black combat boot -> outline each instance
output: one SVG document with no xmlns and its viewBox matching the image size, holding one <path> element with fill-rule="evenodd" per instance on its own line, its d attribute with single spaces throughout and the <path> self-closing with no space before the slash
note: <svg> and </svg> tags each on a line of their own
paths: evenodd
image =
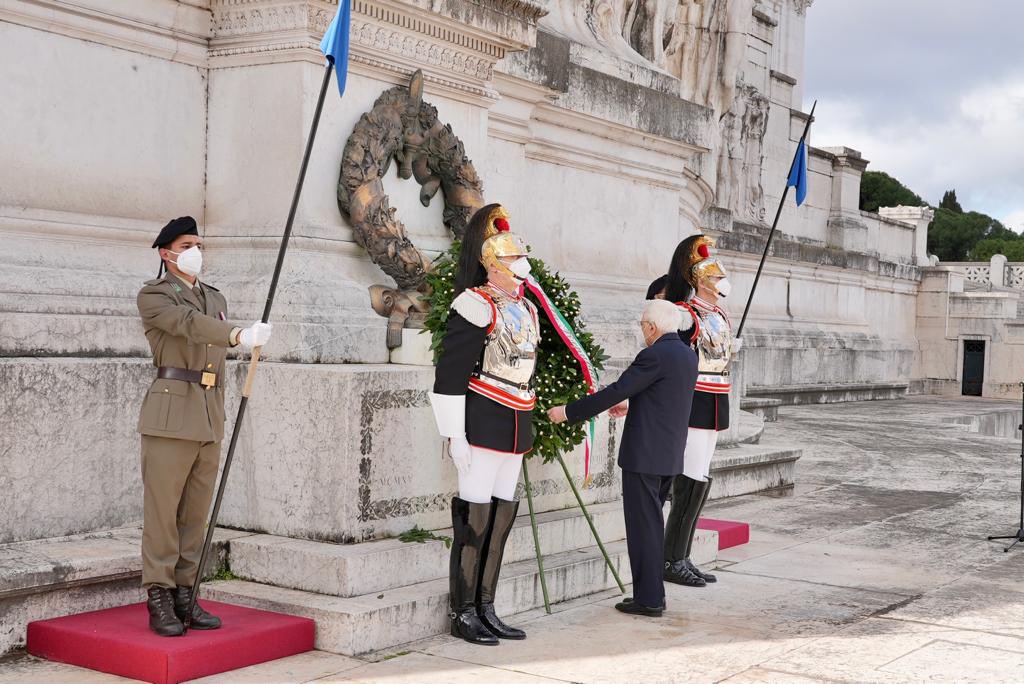
<svg viewBox="0 0 1024 684">
<path fill-rule="evenodd" d="M 495 613 L 494 602 L 505 545 L 517 515 L 519 501 L 509 501 L 492 497 L 492 505 L 489 528 L 484 548 L 476 603 L 477 611 L 482 623 L 498 638 L 520 640 L 527 638 L 523 630 L 508 626 Z"/>
<path fill-rule="evenodd" d="M 222 624 L 221 619 L 209 613 L 201 607 L 197 599 L 193 609 L 192 618 L 189 624 L 189 628 L 200 630 L 212 630 L 220 628 Z M 191 595 L 191 586 L 178 586 L 174 593 L 174 611 L 179 620 L 185 622 Z"/>
<path fill-rule="evenodd" d="M 666 527 L 664 581 L 692 587 L 705 587 L 707 582 L 692 569 L 688 559 L 699 513 L 710 485 L 710 481 L 704 482 L 694 480 L 684 475 L 677 475 L 673 483 L 673 499 Z"/>
<path fill-rule="evenodd" d="M 451 634 L 472 643 L 484 645 L 498 645 L 498 640 L 482 622 L 477 612 L 476 603 L 483 550 L 491 516 L 491 503 L 472 503 L 454 496 L 452 503 L 453 537 L 450 565 L 450 576 Z"/>
<path fill-rule="evenodd" d="M 183 624 L 175 614 L 172 595 L 169 588 L 157 586 L 150 586 L 147 592 L 148 596 L 147 607 L 150 617 L 149 626 L 152 631 L 161 636 L 180 636 L 185 632 Z"/>
</svg>

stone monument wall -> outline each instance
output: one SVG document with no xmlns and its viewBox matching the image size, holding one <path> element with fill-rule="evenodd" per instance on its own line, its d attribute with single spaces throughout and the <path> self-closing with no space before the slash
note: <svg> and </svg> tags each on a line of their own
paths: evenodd
<svg viewBox="0 0 1024 684">
<path fill-rule="evenodd" d="M 442 460 L 425 395 L 433 375 L 427 367 L 388 364 L 384 319 L 370 310 L 368 286 L 392 283 L 359 245 L 335 198 L 343 147 L 356 122 L 382 92 L 423 69 L 425 98 L 459 137 L 483 182 L 483 197 L 509 207 L 515 229 L 579 290 L 590 329 L 622 368 L 640 346 L 637 322 L 647 284 L 664 271 L 677 241 L 702 228 L 717 236 L 736 283 L 729 310 L 738 318 L 805 114 L 801 97 L 804 0 L 650 3 L 657 12 L 623 0 L 353 0 L 351 59 L 346 97 L 328 96 L 274 310 L 275 337 L 267 347 L 223 514 L 228 525 L 295 536 L 348 541 L 443 524 L 455 474 Z M 5 130 L 0 152 L 0 372 L 0 487 L 16 495 L 0 501 L 0 542 L 82 532 L 134 522 L 141 517 L 135 420 L 151 371 L 134 296 L 159 265 L 150 243 L 163 222 L 185 213 L 197 217 L 208 248 L 204 277 L 226 293 L 233 317 L 246 324 L 260 315 L 323 71 L 318 42 L 337 6 L 330 0 L 43 0 L 9 0 L 0 5 L 0 111 Z M 787 206 L 746 334 L 748 386 L 879 383 L 909 378 L 914 346 L 914 305 L 919 273 L 920 224 L 856 212 L 856 185 L 866 162 L 846 148 L 812 153 L 811 196 L 802 208 Z M 441 218 L 441 197 L 423 208 L 415 185 L 391 174 L 382 183 L 410 238 L 428 258 L 451 244 Z M 589 500 L 615 499 L 615 427 L 601 423 Z M 535 466 L 542 510 L 564 507 L 573 501 L 558 468 Z M 236 364 L 228 381 L 231 402 L 243 370 Z"/>
</svg>

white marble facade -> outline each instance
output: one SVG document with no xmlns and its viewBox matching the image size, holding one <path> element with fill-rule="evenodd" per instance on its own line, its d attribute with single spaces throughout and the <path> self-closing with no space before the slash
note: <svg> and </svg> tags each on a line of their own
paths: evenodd
<svg viewBox="0 0 1024 684">
<path fill-rule="evenodd" d="M 439 520 L 454 478 L 443 473 L 422 392 L 429 387 L 429 368 L 387 365 L 385 321 L 370 310 L 367 287 L 390 282 L 357 244 L 335 201 L 341 152 L 354 124 L 381 92 L 423 69 L 426 98 L 460 137 L 484 184 L 484 197 L 508 206 L 516 229 L 581 292 L 590 328 L 616 360 L 630 359 L 640 345 L 636 324 L 646 284 L 665 271 L 674 245 L 701 227 L 717 237 L 736 284 L 730 308 L 738 320 L 805 115 L 802 92 L 804 0 L 353 0 L 352 55 L 345 99 L 329 93 L 274 311 L 275 336 L 264 355 L 272 362 L 258 381 L 237 487 L 230 491 L 224 519 L 239 526 L 319 538 L 360 539 Z M 138 501 L 127 475 L 136 465 L 138 441 L 131 430 L 145 382 L 147 349 L 137 317 L 134 294 L 159 266 L 149 242 L 169 217 L 194 214 L 208 243 L 208 279 L 223 291 L 239 321 L 259 317 L 323 70 L 318 40 L 337 6 L 328 0 L 0 0 L 0 118 L 5 128 L 0 148 L 0 404 L 5 410 L 0 454 L 36 474 L 33 492 L 68 486 L 91 498 L 88 484 L 69 485 L 62 464 L 92 463 L 98 473 L 119 473 L 119 500 Z M 752 388 L 910 382 L 917 339 L 915 320 L 926 220 L 909 214 L 886 218 L 857 211 L 857 186 L 866 162 L 855 149 L 812 150 L 810 196 L 799 209 L 789 199 L 747 328 L 747 384 Z M 430 256 L 448 245 L 438 197 L 430 208 L 419 206 L 417 185 L 390 177 L 384 185 L 416 245 Z M 95 497 L 43 530 L 24 518 L 0 542 L 108 527 L 138 518 L 138 506 L 109 509 Z M 593 499 L 614 498 L 614 436 L 603 432 L 594 468 L 606 474 L 587 495 Z M 316 514 L 290 511 L 288 492 L 318 486 Z M 551 509 L 569 504 L 569 493 L 553 484 L 542 504 Z M 382 491 L 393 485 L 401 498 L 367 517 Z M 425 479 L 375 482 L 383 473 L 420 471 Z M 68 432 L 63 423 L 90 415 L 102 418 Z M 558 472 L 541 468 L 535 480 L 557 482 Z M 9 491 L 11 471 L 0 467 L 0 486 Z M 31 431 L 11 430 L 10 419 L 34 425 Z M 37 404 L 24 403 L 29 386 Z"/>
</svg>

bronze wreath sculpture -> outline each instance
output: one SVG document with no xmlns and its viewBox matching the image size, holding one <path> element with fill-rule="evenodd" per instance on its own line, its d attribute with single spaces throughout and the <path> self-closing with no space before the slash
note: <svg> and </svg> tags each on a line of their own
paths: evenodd
<svg viewBox="0 0 1024 684">
<path fill-rule="evenodd" d="M 425 275 L 431 264 L 408 238 L 404 224 L 395 216 L 382 182 L 394 158 L 398 163 L 397 174 L 404 179 L 412 177 L 421 185 L 420 202 L 427 207 L 440 188 L 444 201 L 443 221 L 456 239 L 460 239 L 473 212 L 483 205 L 482 186 L 471 161 L 466 157 L 463 144 L 448 125 L 440 123 L 435 107 L 423 101 L 423 73 L 417 70 L 411 77 L 409 86 L 395 86 L 381 93 L 371 110 L 360 117 L 345 145 L 337 191 L 338 208 L 349 218 L 358 244 L 367 250 L 372 260 L 397 283 L 398 290 L 377 284 L 370 288 L 372 306 L 378 314 L 389 317 L 388 348 L 401 344 L 401 328 L 408 323 L 420 328 L 426 307 L 422 295 L 430 290 Z"/>
</svg>

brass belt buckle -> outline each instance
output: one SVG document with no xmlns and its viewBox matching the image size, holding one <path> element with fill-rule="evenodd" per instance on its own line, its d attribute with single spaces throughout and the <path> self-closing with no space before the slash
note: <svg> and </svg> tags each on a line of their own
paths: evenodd
<svg viewBox="0 0 1024 684">
<path fill-rule="evenodd" d="M 217 378 L 215 373 L 207 372 L 203 372 L 202 375 L 200 384 L 206 389 L 210 389 L 216 386 L 216 382 Z"/>
</svg>

